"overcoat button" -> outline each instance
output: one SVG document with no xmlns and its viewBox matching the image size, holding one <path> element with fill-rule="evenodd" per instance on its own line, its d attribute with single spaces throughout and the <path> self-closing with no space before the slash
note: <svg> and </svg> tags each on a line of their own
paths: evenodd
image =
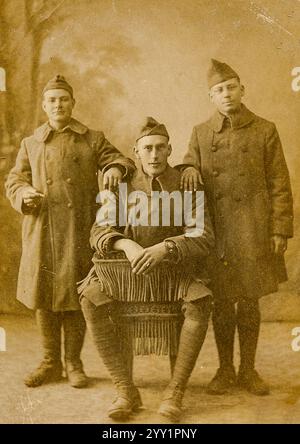
<svg viewBox="0 0 300 444">
<path fill-rule="evenodd" d="M 72 179 L 71 178 L 67 178 L 66 181 L 69 185 L 70 184 L 72 183 Z"/>
<path fill-rule="evenodd" d="M 216 177 L 219 175 L 219 172 L 215 170 L 213 172 L 213 176 Z"/>
<path fill-rule="evenodd" d="M 213 152 L 216 152 L 217 150 L 217 148 L 214 144 L 211 149 L 212 149 Z"/>
<path fill-rule="evenodd" d="M 50 185 L 53 183 L 51 179 L 47 179 L 46 182 L 49 186 Z"/>
<path fill-rule="evenodd" d="M 73 206 L 71 202 L 70 202 L 67 204 L 68 208 L 72 208 Z"/>
<path fill-rule="evenodd" d="M 244 152 L 244 153 L 248 151 L 248 148 L 245 146 L 242 147 L 242 152 Z"/>
<path fill-rule="evenodd" d="M 216 192 L 215 196 L 217 200 L 218 199 L 221 199 L 222 195 L 220 192 Z"/>
<path fill-rule="evenodd" d="M 74 162 L 78 162 L 78 156 L 74 156 L 73 159 Z"/>
</svg>

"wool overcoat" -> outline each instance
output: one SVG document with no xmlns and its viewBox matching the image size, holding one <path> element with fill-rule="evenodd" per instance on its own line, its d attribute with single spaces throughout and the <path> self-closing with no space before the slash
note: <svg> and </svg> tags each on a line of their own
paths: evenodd
<svg viewBox="0 0 300 444">
<path fill-rule="evenodd" d="M 214 294 L 218 298 L 229 298 L 235 300 L 239 298 L 257 298 L 277 290 L 278 283 L 287 279 L 283 256 L 275 256 L 272 252 L 270 239 L 274 233 L 290 238 L 293 234 L 293 203 L 289 175 L 279 136 L 274 124 L 256 115 L 242 105 L 241 111 L 231 119 L 217 112 L 206 122 L 194 127 L 188 150 L 183 159 L 183 165 L 195 165 L 201 172 L 204 188 L 215 233 L 216 248 L 210 258 Z"/>
<path fill-rule="evenodd" d="M 56 311 L 80 310 L 76 283 L 88 273 L 92 256 L 89 241 L 90 229 L 95 219 L 98 188 L 97 173 L 99 169 L 103 172 L 111 166 L 122 165 L 125 174 L 134 171 L 134 164 L 109 143 L 102 132 L 93 131 L 73 118 L 68 125 L 60 132 L 54 131 L 47 122 L 37 129 L 33 135 L 23 140 L 14 167 L 9 174 L 6 183 L 7 195 L 14 209 L 24 215 L 22 230 L 22 253 L 19 271 L 17 294 L 17 299 L 31 309 L 44 309 Z M 32 187 L 45 195 L 36 211 L 30 211 L 23 203 L 24 192 Z"/>
</svg>

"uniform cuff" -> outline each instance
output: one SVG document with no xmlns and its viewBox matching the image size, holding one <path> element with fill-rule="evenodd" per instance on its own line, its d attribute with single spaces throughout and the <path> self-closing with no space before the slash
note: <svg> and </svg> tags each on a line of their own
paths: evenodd
<svg viewBox="0 0 300 444">
<path fill-rule="evenodd" d="M 97 244 L 98 249 L 103 255 L 107 255 L 109 253 L 116 250 L 113 249 L 113 247 L 114 243 L 119 239 L 125 238 L 126 237 L 121 234 L 117 233 L 113 233 L 108 235 L 103 239 L 98 241 Z"/>
<path fill-rule="evenodd" d="M 272 229 L 272 233 L 275 234 L 281 235 L 286 237 L 289 238 L 293 237 L 293 218 L 291 217 L 285 221 L 278 222 L 274 221 L 273 220 Z"/>
<path fill-rule="evenodd" d="M 101 172 L 103 174 L 111 168 L 114 167 L 118 168 L 121 172 L 123 176 L 123 178 L 127 176 L 128 172 L 128 170 L 126 166 L 121 164 L 117 162 L 116 163 L 112 162 L 111 162 L 103 168 Z"/>
</svg>

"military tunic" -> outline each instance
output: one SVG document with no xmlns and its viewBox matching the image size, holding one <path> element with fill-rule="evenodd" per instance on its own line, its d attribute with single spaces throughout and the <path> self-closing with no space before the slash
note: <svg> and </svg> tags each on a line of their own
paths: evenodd
<svg viewBox="0 0 300 444">
<path fill-rule="evenodd" d="M 96 256 L 105 256 L 113 250 L 113 244 L 117 239 L 124 238 L 131 239 L 144 248 L 169 240 L 175 244 L 178 252 L 177 263 L 188 271 L 193 281 L 197 282 L 195 291 L 188 291 L 185 301 L 195 300 L 211 294 L 206 286 L 209 282 L 206 267 L 206 259 L 214 243 L 214 237 L 208 210 L 205 199 L 193 200 L 193 214 L 195 215 L 196 208 L 203 213 L 203 226 L 199 227 L 187 216 L 183 218 L 184 205 L 176 207 L 172 198 L 170 204 L 170 223 L 166 225 L 163 222 L 164 207 L 157 208 L 151 204 L 153 190 L 157 189 L 162 192 L 172 193 L 176 192 L 180 194 L 184 200 L 183 194 L 180 190 L 180 173 L 168 165 L 166 169 L 161 175 L 154 179 L 144 173 L 141 167 L 137 168 L 132 177 L 128 182 L 127 197 L 117 199 L 117 204 L 124 199 L 124 202 L 129 201 L 128 196 L 133 192 L 143 192 L 147 198 L 145 206 L 149 224 L 145 225 L 133 224 L 129 216 L 124 226 L 106 224 L 100 225 L 97 219 L 92 228 L 90 240 L 92 248 L 96 251 Z M 107 295 L 101 291 L 94 266 L 87 277 L 80 285 L 80 292 L 97 306 L 110 301 Z M 151 224 L 153 213 L 158 212 L 158 225 Z M 179 226 L 175 222 L 176 216 L 180 216 L 183 223 Z M 128 215 L 134 204 L 128 203 Z"/>
</svg>

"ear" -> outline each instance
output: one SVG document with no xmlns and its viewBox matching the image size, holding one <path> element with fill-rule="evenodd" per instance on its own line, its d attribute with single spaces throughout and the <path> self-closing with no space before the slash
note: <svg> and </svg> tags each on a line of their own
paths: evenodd
<svg viewBox="0 0 300 444">
<path fill-rule="evenodd" d="M 170 156 L 172 152 L 172 148 L 171 144 L 168 144 L 168 158 Z"/>
<path fill-rule="evenodd" d="M 213 102 L 213 95 L 211 90 L 209 90 L 208 93 L 209 99 L 212 104 Z"/>
<path fill-rule="evenodd" d="M 245 93 L 245 89 L 244 85 L 242 85 L 240 86 L 241 92 L 241 97 L 244 97 Z"/>
<path fill-rule="evenodd" d="M 46 107 L 45 100 L 43 97 L 42 104 L 42 108 L 44 112 L 46 112 L 45 105 Z"/>
<path fill-rule="evenodd" d="M 72 109 L 73 109 L 76 103 L 76 101 L 73 97 L 72 99 Z"/>
<path fill-rule="evenodd" d="M 137 159 L 141 159 L 140 158 L 137 146 L 135 145 L 134 144 L 133 151 L 134 149 L 134 154 Z"/>
</svg>

